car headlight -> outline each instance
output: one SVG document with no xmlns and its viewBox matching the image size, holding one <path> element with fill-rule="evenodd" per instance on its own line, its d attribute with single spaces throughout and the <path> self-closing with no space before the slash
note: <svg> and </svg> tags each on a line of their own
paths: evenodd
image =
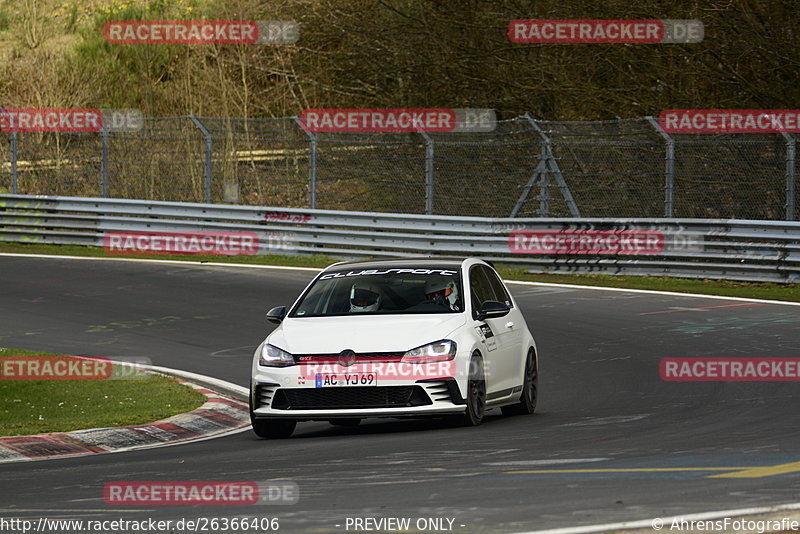
<svg viewBox="0 0 800 534">
<path fill-rule="evenodd" d="M 294 357 L 289 353 L 279 348 L 269 344 L 265 344 L 262 348 L 259 360 L 259 365 L 273 367 L 284 367 L 296 364 L 295 363 Z"/>
<path fill-rule="evenodd" d="M 406 352 L 402 358 L 401 362 L 416 363 L 426 363 L 451 360 L 456 356 L 456 343 L 451 340 L 442 340 L 415 348 Z"/>
</svg>

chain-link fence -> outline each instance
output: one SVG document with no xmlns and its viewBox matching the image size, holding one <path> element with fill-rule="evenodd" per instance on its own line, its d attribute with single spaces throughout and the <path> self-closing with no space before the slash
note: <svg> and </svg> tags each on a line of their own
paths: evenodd
<svg viewBox="0 0 800 534">
<path fill-rule="evenodd" d="M 181 117 L 144 118 L 142 130 L 76 134 L 3 132 L 7 142 L 0 143 L 0 192 L 222 203 L 341 210 L 505 217 L 680 217 L 797 220 L 795 137 L 788 134 L 665 134 L 653 118 L 592 122 L 541 122 L 525 116 L 499 122 L 492 133 L 311 133 L 304 130 L 296 118 L 252 119 Z"/>
</svg>

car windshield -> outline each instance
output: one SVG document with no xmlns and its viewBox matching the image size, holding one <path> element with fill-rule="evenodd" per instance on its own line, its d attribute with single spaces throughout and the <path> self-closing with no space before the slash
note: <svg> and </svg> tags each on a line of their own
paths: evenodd
<svg viewBox="0 0 800 534">
<path fill-rule="evenodd" d="M 341 270 L 322 274 L 303 296 L 290 313 L 290 318 L 361 315 L 458 313 L 464 310 L 459 269 L 427 268 L 388 268 Z"/>
</svg>

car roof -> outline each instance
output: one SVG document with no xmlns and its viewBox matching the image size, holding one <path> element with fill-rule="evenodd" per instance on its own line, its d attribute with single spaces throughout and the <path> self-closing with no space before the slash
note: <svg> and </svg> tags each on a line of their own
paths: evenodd
<svg viewBox="0 0 800 534">
<path fill-rule="evenodd" d="M 404 268 L 435 267 L 456 269 L 460 268 L 467 258 L 462 257 L 458 258 L 450 257 L 421 257 L 415 258 L 378 259 L 374 260 L 361 260 L 337 263 L 330 266 L 324 270 L 337 270 L 341 268 L 361 268 L 365 269 L 374 268 Z"/>
</svg>

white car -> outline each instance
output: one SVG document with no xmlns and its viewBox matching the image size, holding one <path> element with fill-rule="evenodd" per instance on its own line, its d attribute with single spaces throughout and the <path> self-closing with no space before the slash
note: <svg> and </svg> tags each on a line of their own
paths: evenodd
<svg viewBox="0 0 800 534">
<path fill-rule="evenodd" d="M 286 306 L 273 308 L 266 314 L 269 321 L 280 324 L 255 351 L 250 390 L 250 411 L 253 430 L 262 438 L 290 437 L 299 421 L 328 421 L 335 425 L 357 425 L 365 417 L 398 417 L 455 416 L 469 426 L 480 425 L 487 409 L 501 407 L 504 414 L 533 414 L 537 403 L 538 359 L 535 342 L 514 299 L 492 266 L 480 259 L 444 259 L 426 258 L 336 263 L 318 274 L 287 312 Z"/>
</svg>

